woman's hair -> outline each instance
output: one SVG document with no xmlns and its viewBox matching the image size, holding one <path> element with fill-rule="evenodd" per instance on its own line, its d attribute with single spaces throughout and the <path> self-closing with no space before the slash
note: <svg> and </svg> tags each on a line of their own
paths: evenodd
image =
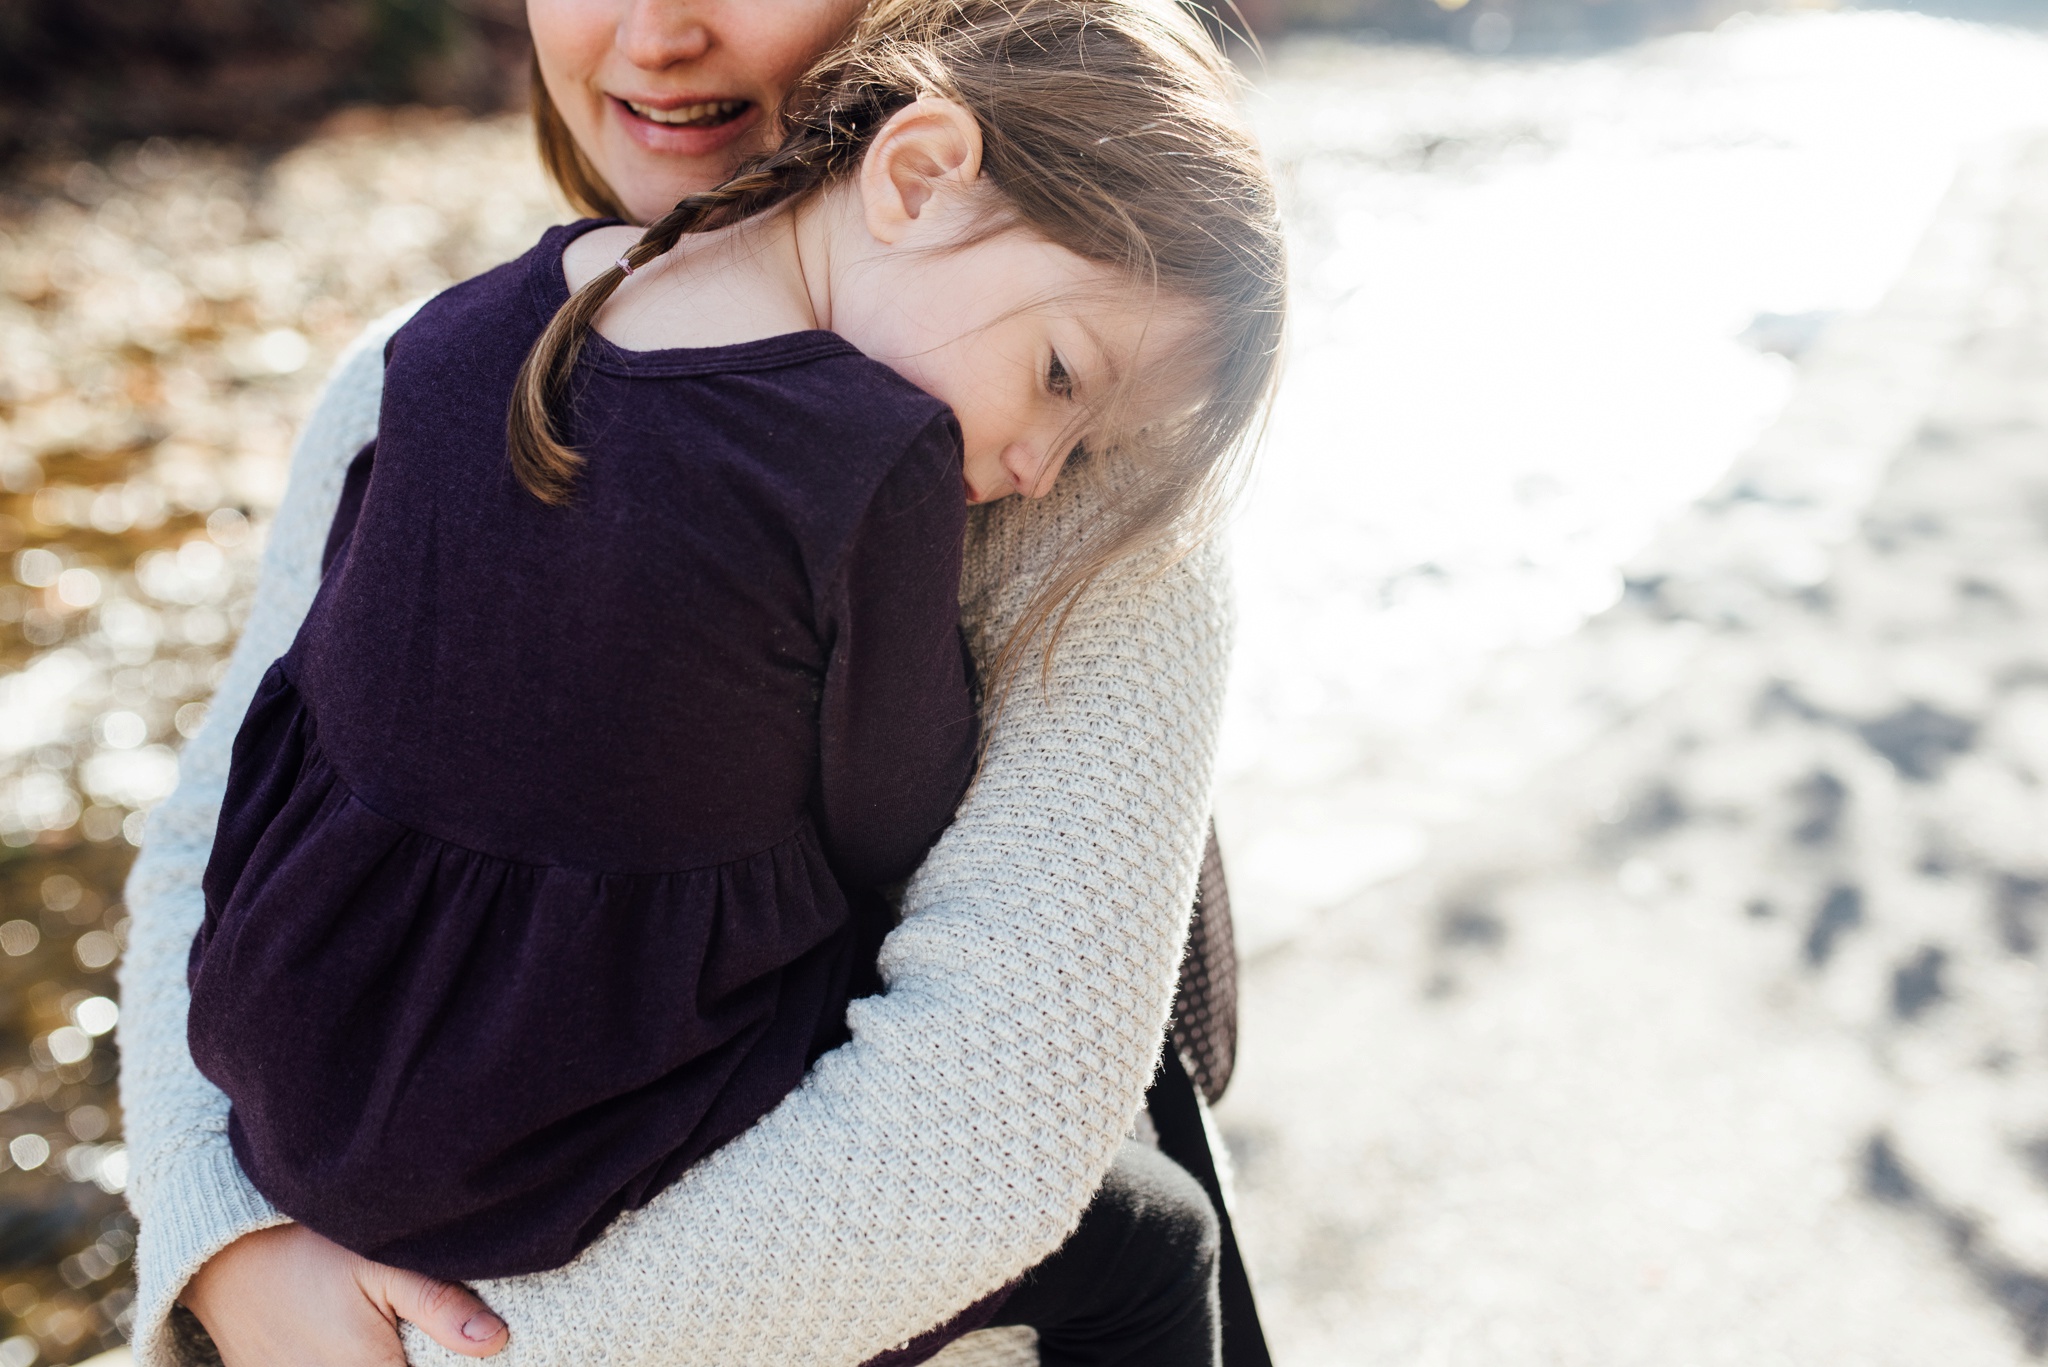
<svg viewBox="0 0 2048 1367">
<path fill-rule="evenodd" d="M 577 141 L 545 87 L 537 50 L 530 60 L 530 101 L 538 151 L 544 170 L 573 208 L 586 216 L 628 218 L 619 200 Z"/>
<path fill-rule="evenodd" d="M 1233 493 L 1275 379 L 1284 312 L 1284 253 L 1272 185 L 1250 133 L 1234 107 L 1239 80 L 1212 40 L 1174 0 L 875 0 L 842 41 L 797 81 L 780 112 L 782 141 L 715 189 L 687 197 L 649 227 L 624 258 L 636 270 L 690 234 L 721 228 L 773 208 L 792 206 L 856 171 L 876 130 L 895 112 L 925 95 L 949 99 L 972 113 L 982 134 L 981 173 L 993 188 L 986 234 L 1019 228 L 1112 270 L 1194 325 L 1163 367 L 1194 380 L 1192 405 L 1139 431 L 1118 431 L 1114 412 L 1132 399 L 1130 379 L 1092 417 L 1089 460 L 1141 461 L 1143 473 L 1115 483 L 1104 518 L 1079 538 L 1037 593 L 1001 654 L 996 673 L 1005 682 L 1023 646 L 1050 628 L 1045 651 L 1087 587 L 1118 560 L 1180 533 L 1205 530 Z M 565 503 L 582 460 L 558 435 L 576 359 L 602 307 L 628 273 L 615 264 L 583 286 L 556 314 L 526 357 L 507 424 L 513 470 L 523 486 L 546 503 Z M 535 96 L 544 160 L 564 190 L 586 207 L 609 208 L 613 199 L 541 93 Z"/>
</svg>

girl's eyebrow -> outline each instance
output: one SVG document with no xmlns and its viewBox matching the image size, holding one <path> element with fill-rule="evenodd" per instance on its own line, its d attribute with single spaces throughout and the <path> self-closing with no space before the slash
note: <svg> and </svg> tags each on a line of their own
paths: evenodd
<svg viewBox="0 0 2048 1367">
<path fill-rule="evenodd" d="M 1099 330 L 1083 316 L 1076 314 L 1071 318 L 1076 327 L 1087 339 L 1093 353 L 1088 369 L 1101 371 L 1107 389 L 1113 392 L 1122 381 L 1123 375 L 1122 364 Z M 1075 375 L 1078 389 L 1082 387 L 1079 383 L 1080 377 L 1072 363 L 1068 367 L 1070 373 Z"/>
</svg>

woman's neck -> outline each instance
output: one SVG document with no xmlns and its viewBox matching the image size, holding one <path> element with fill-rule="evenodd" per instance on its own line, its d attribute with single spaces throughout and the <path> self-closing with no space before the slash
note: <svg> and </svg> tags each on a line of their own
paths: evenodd
<svg viewBox="0 0 2048 1367">
<path fill-rule="evenodd" d="M 725 229 L 683 238 L 674 249 L 639 269 L 617 289 L 596 320 L 596 331 L 615 344 L 630 351 L 732 345 L 808 329 L 831 329 L 832 272 L 838 256 L 842 196 L 829 190 L 789 210 L 765 214 Z M 609 266 L 640 238 L 639 228 L 623 227 L 596 229 L 577 237 L 564 252 L 562 269 L 572 292 Z"/>
</svg>

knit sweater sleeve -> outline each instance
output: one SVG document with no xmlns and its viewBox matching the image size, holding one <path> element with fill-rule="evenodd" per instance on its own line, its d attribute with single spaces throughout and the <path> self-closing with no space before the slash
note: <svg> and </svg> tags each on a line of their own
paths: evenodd
<svg viewBox="0 0 2048 1367">
<path fill-rule="evenodd" d="M 182 750 L 177 788 L 152 814 L 125 892 L 133 922 L 120 973 L 122 1066 L 120 1087 L 131 1170 L 128 1198 L 140 1221 L 134 1337 L 144 1363 L 172 1361 L 168 1314 L 187 1281 L 213 1254 L 246 1233 L 286 1220 L 245 1178 L 226 1136 L 227 1098 L 195 1068 L 187 1047 L 186 958 L 203 914 L 201 878 L 210 853 L 235 735 L 257 684 L 271 662 L 290 645 L 318 587 L 322 551 L 350 458 L 374 435 L 382 387 L 382 344 L 411 311 L 408 307 L 374 323 L 341 357 L 295 446 L 286 496 L 270 529 L 256 599 L 202 729 Z"/>
<path fill-rule="evenodd" d="M 1179 560 L 1125 565 L 1070 620 L 1046 687 L 1034 670 L 1017 684 L 991 732 L 986 763 L 957 817 L 908 887 L 905 918 L 882 950 L 884 993 L 852 1007 L 852 1041 L 820 1060 L 802 1086 L 758 1124 L 610 1230 L 566 1269 L 478 1286 L 514 1330 L 504 1367 L 672 1367 L 676 1364 L 847 1367 L 945 1320 L 1049 1254 L 1070 1234 L 1142 1103 L 1164 1028 L 1204 838 L 1228 631 L 1221 562 L 1211 550 Z M 1044 555 L 1098 507 L 1096 493 L 1080 480 L 1036 505 L 1012 501 L 982 515 L 970 534 L 963 605 L 977 653 L 985 662 L 1044 569 Z M 453 1367 L 460 1359 L 410 1331 L 407 1350 L 418 1367 Z"/>
</svg>

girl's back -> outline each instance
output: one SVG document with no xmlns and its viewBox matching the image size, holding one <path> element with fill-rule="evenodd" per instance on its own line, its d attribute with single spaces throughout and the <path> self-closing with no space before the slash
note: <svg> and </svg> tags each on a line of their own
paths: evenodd
<svg viewBox="0 0 2048 1367">
<path fill-rule="evenodd" d="M 590 459 L 569 507 L 549 508 L 519 487 L 505 458 L 504 416 L 519 364 L 567 294 L 559 260 L 576 228 L 553 230 L 528 256 L 440 295 L 392 340 L 379 438 L 358 512 L 295 646 L 273 669 L 243 726 L 193 957 L 192 1052 L 232 1099 L 237 1157 L 278 1207 L 361 1252 L 445 1276 L 502 1275 L 561 1264 L 607 1224 L 770 1109 L 842 1030 L 858 949 L 879 936 L 877 887 L 907 875 L 949 816 L 968 775 L 975 735 L 956 600 L 963 517 L 958 436 L 946 407 L 829 332 L 801 332 L 728 347 L 627 353 L 595 337 L 578 372 L 570 430 Z"/>
<path fill-rule="evenodd" d="M 326 747 L 370 806 L 440 837 L 506 858 L 641 872 L 692 868 L 748 857 L 796 832 L 816 778 L 819 689 L 840 627 L 849 547 L 869 516 L 859 573 L 884 553 L 931 582 L 887 584 L 887 618 L 904 617 L 906 596 L 928 609 L 924 634 L 956 647 L 957 569 L 965 517 L 956 440 L 946 408 L 830 332 L 795 333 L 731 347 L 627 353 L 593 338 L 573 402 L 577 445 L 593 454 L 572 505 L 550 509 L 517 485 L 504 458 L 504 413 L 519 362 L 566 293 L 558 261 L 571 230 L 556 229 L 526 258 L 447 291 L 394 338 L 388 354 L 382 433 L 355 540 L 312 613 L 323 629 L 296 648 L 304 690 L 354 698 L 367 710 L 347 723 L 362 749 Z M 901 716 L 864 720 L 870 742 L 887 719 L 902 723 L 894 742 L 930 748 L 933 723 L 946 728 L 946 753 L 959 754 L 972 720 L 956 690 L 924 704 L 897 693 Z M 886 822 L 837 851 L 869 882 L 878 864 L 899 878 L 930 835 L 893 850 Z M 950 808 L 958 786 L 921 804 Z M 902 673 L 930 672 L 929 650 Z"/>
</svg>

